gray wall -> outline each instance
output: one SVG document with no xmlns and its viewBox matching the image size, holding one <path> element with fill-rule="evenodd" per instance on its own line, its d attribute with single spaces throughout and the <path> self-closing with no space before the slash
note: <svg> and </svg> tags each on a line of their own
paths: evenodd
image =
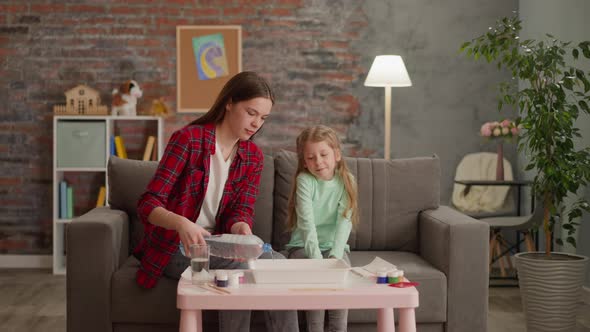
<svg viewBox="0 0 590 332">
<path fill-rule="evenodd" d="M 545 34 L 549 33 L 560 39 L 578 42 L 590 39 L 590 21 L 587 20 L 587 16 L 590 12 L 590 2 L 586 0 L 563 0 L 559 1 L 547 0 L 520 0 L 520 16 L 523 22 L 522 38 L 543 38 Z M 578 231 L 577 250 L 568 246 L 556 249 L 571 252 L 575 252 L 590 257 L 590 216 L 586 214 L 582 217 L 581 226 Z M 590 145 L 590 117 L 582 113 L 575 125 L 580 129 L 583 137 L 576 141 L 576 148 L 581 149 Z M 590 60 L 576 61 L 576 66 L 586 71 L 590 70 Z M 590 187 L 580 189 L 578 194 L 590 200 Z M 586 286 L 590 286 L 590 265 L 586 281 Z M 519 156 L 520 163 L 526 163 L 527 156 Z M 572 204 L 576 197 L 569 197 L 566 203 Z"/>
<path fill-rule="evenodd" d="M 459 45 L 484 33 L 500 17 L 510 15 L 517 7 L 517 1 L 465 1 L 461 0 L 443 1 L 366 1 L 362 9 L 368 17 L 369 33 L 354 48 L 363 50 L 363 67 L 369 68 L 376 54 L 397 54 L 402 56 L 414 86 L 392 89 L 392 158 L 420 156 L 436 154 L 440 157 L 442 169 L 441 200 L 446 204 L 450 203 L 455 169 L 464 154 L 482 151 L 495 151 L 495 146 L 482 140 L 479 136 L 479 129 L 484 122 L 512 116 L 508 110 L 499 115 L 496 106 L 496 86 L 498 82 L 509 79 L 510 75 L 483 61 L 473 61 L 458 53 Z M 380 156 L 383 152 L 383 130 L 384 88 L 362 86 L 364 79 L 353 87 L 353 95 L 358 96 L 361 104 L 361 111 L 357 121 L 347 135 L 353 141 L 359 141 L 363 147 L 376 147 Z M 515 164 L 514 146 L 505 146 L 505 156 Z"/>
</svg>

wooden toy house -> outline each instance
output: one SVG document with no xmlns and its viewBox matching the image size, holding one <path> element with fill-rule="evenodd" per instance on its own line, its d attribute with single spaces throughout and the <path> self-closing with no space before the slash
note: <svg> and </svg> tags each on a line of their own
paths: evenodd
<svg viewBox="0 0 590 332">
<path fill-rule="evenodd" d="M 54 113 L 57 115 L 108 115 L 108 110 L 107 106 L 101 104 L 100 95 L 98 91 L 85 85 L 79 85 L 65 92 L 66 100 L 66 105 L 54 105 Z"/>
</svg>

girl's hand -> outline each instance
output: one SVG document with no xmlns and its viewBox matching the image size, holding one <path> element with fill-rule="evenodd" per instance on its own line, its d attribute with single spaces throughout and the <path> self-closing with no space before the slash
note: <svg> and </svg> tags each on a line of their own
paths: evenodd
<svg viewBox="0 0 590 332">
<path fill-rule="evenodd" d="M 179 224 L 177 228 L 177 232 L 179 233 L 180 240 L 184 247 L 185 253 L 190 253 L 189 249 L 191 244 L 206 244 L 204 237 L 210 236 L 211 234 L 201 226 L 197 224 L 192 222 L 186 218 L 182 217 L 182 219 Z"/>
<path fill-rule="evenodd" d="M 252 235 L 252 232 L 249 225 L 247 223 L 243 222 L 237 222 L 239 223 L 235 223 L 231 228 L 231 233 L 234 234 L 248 235 Z"/>
</svg>

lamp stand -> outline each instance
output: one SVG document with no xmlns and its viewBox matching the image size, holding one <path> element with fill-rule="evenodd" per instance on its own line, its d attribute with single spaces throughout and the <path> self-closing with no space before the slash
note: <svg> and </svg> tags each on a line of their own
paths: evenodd
<svg viewBox="0 0 590 332">
<path fill-rule="evenodd" d="M 384 159 L 389 160 L 390 158 L 391 131 L 391 87 L 386 85 L 385 90 L 385 127 L 384 150 Z"/>
</svg>

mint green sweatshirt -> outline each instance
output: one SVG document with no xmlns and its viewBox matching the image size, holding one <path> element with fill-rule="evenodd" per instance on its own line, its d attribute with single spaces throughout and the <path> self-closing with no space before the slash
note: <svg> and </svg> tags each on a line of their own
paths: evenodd
<svg viewBox="0 0 590 332">
<path fill-rule="evenodd" d="M 349 252 L 349 247 L 347 243 L 352 227 L 350 210 L 346 217 L 342 215 L 348 204 L 348 195 L 345 190 L 344 184 L 340 176 L 336 175 L 329 181 L 321 180 L 306 172 L 302 172 L 297 176 L 296 183 L 297 187 L 296 194 L 296 207 L 297 223 L 286 248 L 303 247 L 308 258 L 322 258 L 321 251 L 330 250 L 329 256 L 333 256 L 342 259 L 344 251 Z"/>
</svg>

